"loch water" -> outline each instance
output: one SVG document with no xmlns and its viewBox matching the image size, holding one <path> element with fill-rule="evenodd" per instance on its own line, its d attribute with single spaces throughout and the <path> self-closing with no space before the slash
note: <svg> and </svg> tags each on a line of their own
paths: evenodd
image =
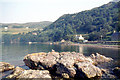
<svg viewBox="0 0 120 80">
<path fill-rule="evenodd" d="M 26 56 L 28 54 L 40 52 L 48 52 L 52 51 L 52 49 L 56 51 L 57 52 L 78 52 L 85 55 L 86 56 L 88 56 L 92 54 L 93 53 L 99 53 L 108 57 L 110 57 L 114 59 L 115 60 L 120 60 L 120 49 L 103 48 L 97 47 L 81 46 L 82 45 L 77 46 L 65 45 L 58 45 L 42 44 L 30 44 L 21 43 L 17 44 L 2 44 L 2 48 L 1 46 L 0 48 L 2 55 L 1 53 L 2 58 L 1 56 L 2 60 L 1 58 L 0 61 L 5 62 L 7 62 L 16 66 L 20 66 L 24 65 L 23 58 L 24 60 L 24 56 Z"/>
</svg>

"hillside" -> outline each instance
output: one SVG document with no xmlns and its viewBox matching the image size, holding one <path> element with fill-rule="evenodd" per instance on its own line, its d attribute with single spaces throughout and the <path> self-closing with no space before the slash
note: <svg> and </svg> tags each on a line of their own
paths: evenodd
<svg viewBox="0 0 120 80">
<path fill-rule="evenodd" d="M 45 21 L 41 22 L 32 22 L 23 24 L 23 26 L 27 26 L 31 28 L 43 28 L 48 26 L 53 22 L 48 21 Z"/>
<path fill-rule="evenodd" d="M 22 24 L 18 23 L 4 24 L 1 23 L 0 26 L 1 24 L 0 29 L 2 29 L 2 34 L 17 34 L 22 33 L 20 34 L 25 33 L 26 33 L 37 30 L 44 30 L 42 29 L 50 25 L 52 22 L 46 21 L 42 21 L 44 22 L 31 22 Z M 5 27 L 8 27 L 8 29 L 3 28 Z"/>
<path fill-rule="evenodd" d="M 120 0 L 114 0 L 111 2 L 119 2 Z"/>
<path fill-rule="evenodd" d="M 23 28 L 27 27 L 32 28 L 37 28 L 41 29 L 51 24 L 53 22 L 48 21 L 44 21 L 42 22 L 32 22 L 20 24 L 18 23 L 4 24 L 0 23 L 2 24 L 2 27 L 17 28 Z"/>
<path fill-rule="evenodd" d="M 111 2 L 109 3 L 104 5 L 100 7 L 95 8 L 91 10 L 88 10 L 84 11 L 74 14 L 66 14 L 62 16 L 49 26 L 44 29 L 44 35 L 49 33 L 48 37 L 52 37 L 53 40 L 56 41 L 63 39 L 66 39 L 67 41 L 66 37 L 71 37 L 68 35 L 75 34 L 88 34 L 87 39 L 92 40 L 99 40 L 101 35 L 102 35 L 105 40 L 110 40 L 110 37 L 114 30 L 119 31 L 120 31 L 120 28 L 118 26 L 119 18 L 118 20 L 119 13 L 119 9 L 118 11 L 119 7 L 119 2 Z"/>
</svg>

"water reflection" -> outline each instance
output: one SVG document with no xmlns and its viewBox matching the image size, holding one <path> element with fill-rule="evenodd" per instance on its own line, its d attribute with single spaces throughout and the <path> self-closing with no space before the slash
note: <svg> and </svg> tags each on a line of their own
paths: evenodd
<svg viewBox="0 0 120 80">
<path fill-rule="evenodd" d="M 83 53 L 83 46 L 79 46 L 79 53 Z"/>
</svg>

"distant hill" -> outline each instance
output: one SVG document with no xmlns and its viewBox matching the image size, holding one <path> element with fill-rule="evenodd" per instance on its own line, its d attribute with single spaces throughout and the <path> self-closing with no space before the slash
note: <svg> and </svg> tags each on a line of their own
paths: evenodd
<svg viewBox="0 0 120 80">
<path fill-rule="evenodd" d="M 24 26 L 32 28 L 43 28 L 48 26 L 53 22 L 48 21 L 44 21 L 42 22 L 32 22 L 23 24 Z"/>
<path fill-rule="evenodd" d="M 3 25 L 0 27 L 4 27 L 15 28 L 23 28 L 27 27 L 32 28 L 37 28 L 41 29 L 50 25 L 52 22 L 48 21 L 44 21 L 42 22 L 32 22 L 21 24 L 17 23 L 5 24 L 0 23 Z"/>
</svg>

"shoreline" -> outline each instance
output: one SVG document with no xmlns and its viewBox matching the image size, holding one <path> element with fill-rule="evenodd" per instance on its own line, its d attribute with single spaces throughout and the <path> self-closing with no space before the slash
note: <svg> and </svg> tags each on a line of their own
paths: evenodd
<svg viewBox="0 0 120 80">
<path fill-rule="evenodd" d="M 115 49 L 120 49 L 120 46 L 118 45 L 110 45 L 98 44 L 80 44 L 74 43 L 69 45 L 76 46 L 81 46 L 94 47 L 102 48 Z"/>
<path fill-rule="evenodd" d="M 102 48 L 115 49 L 120 49 L 120 45 L 116 45 L 102 44 L 88 44 L 74 43 L 70 43 L 62 42 L 64 43 L 58 42 L 28 42 L 25 44 L 30 44 L 28 45 L 35 44 L 44 44 L 57 45 L 68 45 L 77 46 L 81 46 L 94 47 Z M 18 43 L 9 43 L 12 44 L 20 44 Z M 4 44 L 3 42 L 2 44 Z"/>
</svg>

